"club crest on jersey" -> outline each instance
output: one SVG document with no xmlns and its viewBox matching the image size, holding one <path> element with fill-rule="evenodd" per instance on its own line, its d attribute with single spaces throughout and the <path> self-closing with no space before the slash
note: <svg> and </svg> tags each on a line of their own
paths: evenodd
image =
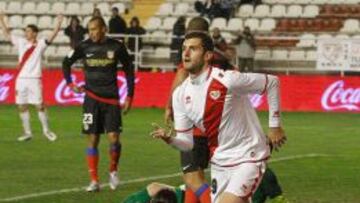
<svg viewBox="0 0 360 203">
<path fill-rule="evenodd" d="M 114 57 L 114 51 L 107 51 L 107 56 L 109 59 L 113 59 Z"/>
<path fill-rule="evenodd" d="M 222 93 L 218 90 L 212 90 L 214 91 L 210 91 L 210 93 L 209 93 L 211 98 L 214 100 L 218 100 L 216 99 L 220 98 L 221 94 Z"/>
</svg>

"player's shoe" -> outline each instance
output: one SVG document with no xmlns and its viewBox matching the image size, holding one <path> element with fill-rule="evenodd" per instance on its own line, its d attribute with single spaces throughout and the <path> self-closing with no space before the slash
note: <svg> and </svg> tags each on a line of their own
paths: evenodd
<svg viewBox="0 0 360 203">
<path fill-rule="evenodd" d="M 91 181 L 90 184 L 86 189 L 87 192 L 98 192 L 100 191 L 100 187 L 99 183 L 95 181 Z"/>
<path fill-rule="evenodd" d="M 56 140 L 57 139 L 57 135 L 53 132 L 49 131 L 45 131 L 47 132 L 44 132 L 44 136 L 50 141 L 52 142 Z"/>
<path fill-rule="evenodd" d="M 26 134 L 21 135 L 23 136 L 18 137 L 18 139 L 17 140 L 21 142 L 30 140 L 31 138 L 32 140 L 32 134 L 24 133 Z"/>
<path fill-rule="evenodd" d="M 115 172 L 111 172 L 110 174 L 109 181 L 109 185 L 111 190 L 115 190 L 119 184 L 119 179 L 117 173 L 118 172 L 113 171 Z"/>
</svg>

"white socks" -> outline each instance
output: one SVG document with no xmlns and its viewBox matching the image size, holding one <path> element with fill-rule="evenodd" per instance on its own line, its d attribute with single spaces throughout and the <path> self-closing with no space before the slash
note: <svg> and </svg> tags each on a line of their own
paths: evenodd
<svg viewBox="0 0 360 203">
<path fill-rule="evenodd" d="M 45 111 L 38 111 L 38 116 L 40 121 L 42 125 L 43 131 L 44 133 L 49 131 L 49 127 L 47 115 L 46 115 Z"/>
<path fill-rule="evenodd" d="M 22 123 L 25 134 L 29 134 L 29 135 L 31 134 L 30 119 L 30 115 L 29 111 L 24 111 L 26 112 L 20 112 L 20 116 Z"/>
</svg>

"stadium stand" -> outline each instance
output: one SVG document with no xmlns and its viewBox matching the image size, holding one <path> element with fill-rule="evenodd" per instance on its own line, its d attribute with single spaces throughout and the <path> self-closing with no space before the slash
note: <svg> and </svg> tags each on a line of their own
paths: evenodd
<svg viewBox="0 0 360 203">
<path fill-rule="evenodd" d="M 360 0 L 263 0 L 261 4 L 255 7 L 250 4 L 243 4 L 238 7 L 233 17 L 228 20 L 224 18 L 214 18 L 211 22 L 211 29 L 218 27 L 228 42 L 235 38 L 238 32 L 248 25 L 255 34 L 257 46 L 256 57 L 260 62 L 271 59 L 272 63 L 267 63 L 268 66 L 278 66 L 275 60 L 312 61 L 316 60 L 316 44 L 319 39 L 359 39 L 357 32 L 360 28 L 359 22 Z M 159 59 L 160 63 L 169 63 L 169 54 L 164 54 L 171 41 L 171 31 L 177 18 L 183 15 L 187 17 L 187 23 L 192 16 L 200 15 L 194 9 L 194 0 L 154 0 L 148 1 L 142 0 L 132 1 L 128 0 L 110 1 L 91 0 L 87 1 L 70 1 L 66 0 L 45 2 L 36 0 L 31 0 L 24 3 L 20 1 L 0 1 L 0 9 L 7 13 L 9 25 L 13 33 L 23 35 L 24 25 L 32 23 L 37 24 L 40 29 L 40 35 L 45 36 L 53 27 L 53 22 L 57 13 L 64 13 L 68 17 L 75 14 L 79 16 L 82 24 L 86 25 L 94 8 L 99 8 L 107 21 L 111 13 L 111 8 L 115 5 L 123 15 L 128 8 L 130 13 L 124 16 L 127 20 L 136 15 L 140 18 L 140 22 L 146 29 L 148 34 L 144 36 L 144 49 L 149 50 L 140 55 L 143 57 L 150 56 Z M 45 55 L 53 58 L 59 67 L 59 60 L 65 53 L 68 40 L 61 32 Z M 1 54 L 12 55 L 8 44 L 0 35 L 0 42 Z M 69 25 L 67 19 L 63 26 Z M 145 53 L 153 50 L 152 55 Z"/>
</svg>

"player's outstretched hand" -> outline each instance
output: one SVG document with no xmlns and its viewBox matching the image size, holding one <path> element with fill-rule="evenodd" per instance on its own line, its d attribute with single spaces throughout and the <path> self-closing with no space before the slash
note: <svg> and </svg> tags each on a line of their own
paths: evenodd
<svg viewBox="0 0 360 203">
<path fill-rule="evenodd" d="M 132 98 L 130 97 L 126 97 L 125 102 L 123 108 L 123 113 L 126 114 L 130 111 L 132 104 Z"/>
<path fill-rule="evenodd" d="M 284 131 L 281 127 L 276 127 L 272 128 L 269 128 L 268 137 L 274 149 L 277 150 L 285 143 L 286 139 L 286 137 Z"/>
<path fill-rule="evenodd" d="M 171 131 L 169 134 L 166 129 L 161 127 L 160 125 L 156 123 L 152 123 L 153 130 L 150 134 L 153 138 L 160 139 L 165 140 L 163 141 L 168 141 L 170 139 Z"/>
</svg>

